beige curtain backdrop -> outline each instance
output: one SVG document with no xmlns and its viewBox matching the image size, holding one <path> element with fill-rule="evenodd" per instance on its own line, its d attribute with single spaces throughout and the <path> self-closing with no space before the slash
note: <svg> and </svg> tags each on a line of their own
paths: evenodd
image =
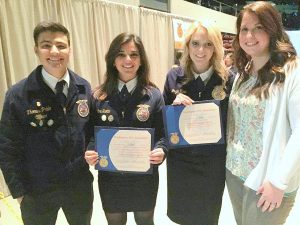
<svg viewBox="0 0 300 225">
<path fill-rule="evenodd" d="M 34 28 L 37 23 L 44 20 L 50 20 L 60 22 L 68 28 L 71 34 L 71 42 L 72 54 L 69 65 L 69 68 L 73 70 L 91 82 L 92 88 L 104 81 L 103 75 L 105 71 L 105 55 L 110 43 L 115 36 L 122 32 L 131 32 L 140 35 L 144 44 L 149 58 L 151 69 L 151 80 L 156 83 L 158 87 L 162 88 L 165 80 L 165 75 L 173 63 L 174 52 L 173 47 L 172 18 L 169 14 L 100 0 L 0 0 L 0 77 L 1 81 L 0 88 L 0 113 L 1 115 L 5 93 L 7 89 L 18 81 L 26 77 L 39 63 L 33 51 L 34 45 L 32 34 Z"/>
<path fill-rule="evenodd" d="M 145 46 L 146 51 L 149 58 L 151 73 L 151 79 L 162 91 L 165 80 L 166 75 L 168 71 L 174 62 L 174 41 L 172 27 L 172 18 L 169 14 L 143 8 L 140 8 L 140 35 L 142 39 Z"/>
</svg>

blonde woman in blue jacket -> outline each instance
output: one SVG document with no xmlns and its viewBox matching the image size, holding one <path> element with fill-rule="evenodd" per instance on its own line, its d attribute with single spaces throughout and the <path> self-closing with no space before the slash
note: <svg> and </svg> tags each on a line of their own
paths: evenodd
<svg viewBox="0 0 300 225">
<path fill-rule="evenodd" d="M 167 215 L 175 223 L 187 225 L 217 225 L 221 208 L 223 192 L 225 184 L 225 179 L 226 143 L 222 144 L 207 144 L 177 148 L 169 151 L 167 155 L 168 202 L 168 210 Z M 227 74 L 225 65 L 223 60 L 224 54 L 221 32 L 215 23 L 207 21 L 203 22 L 195 22 L 189 26 L 185 39 L 184 50 L 181 62 L 182 66 L 170 70 L 167 75 L 163 94 L 166 105 L 189 105 L 196 101 L 219 100 L 223 126 L 225 129 L 227 114 L 227 110 L 230 88 L 230 84 L 227 80 Z M 215 90 L 221 90 L 224 95 L 220 96 L 214 96 Z"/>
</svg>

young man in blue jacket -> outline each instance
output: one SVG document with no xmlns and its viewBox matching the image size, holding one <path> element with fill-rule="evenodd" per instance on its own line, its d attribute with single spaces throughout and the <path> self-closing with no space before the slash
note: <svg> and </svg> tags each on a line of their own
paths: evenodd
<svg viewBox="0 0 300 225">
<path fill-rule="evenodd" d="M 31 72 L 28 77 L 15 84 L 7 91 L 0 123 L 0 166 L 12 196 L 17 199 L 20 205 L 24 225 L 49 225 L 55 224 L 58 211 L 61 207 L 70 225 L 89 225 L 91 220 L 93 196 L 92 182 L 93 178 L 88 166 L 83 157 L 87 142 L 92 130 L 88 124 L 89 118 L 90 97 L 91 89 L 88 82 L 67 68 L 70 54 L 70 36 L 68 31 L 62 24 L 51 22 L 42 22 L 35 27 L 33 34 L 35 43 L 34 51 L 42 64 Z"/>
</svg>

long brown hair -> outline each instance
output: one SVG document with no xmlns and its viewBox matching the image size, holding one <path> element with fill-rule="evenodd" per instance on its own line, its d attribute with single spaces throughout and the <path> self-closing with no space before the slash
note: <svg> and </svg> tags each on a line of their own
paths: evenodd
<svg viewBox="0 0 300 225">
<path fill-rule="evenodd" d="M 258 1 L 245 6 L 238 16 L 236 22 L 237 34 L 233 43 L 235 58 L 235 63 L 238 70 L 241 75 L 239 82 L 239 86 L 250 77 L 249 73 L 251 69 L 251 57 L 244 52 L 239 43 L 239 37 L 242 20 L 245 13 L 252 13 L 256 15 L 262 25 L 265 32 L 269 34 L 270 40 L 269 49 L 270 59 L 258 72 L 258 78 L 256 83 L 252 90 L 252 93 L 259 98 L 265 97 L 268 98 L 269 94 L 269 88 L 272 83 L 277 84 L 283 83 L 286 75 L 283 68 L 286 63 L 295 60 L 296 56 L 296 51 L 283 27 L 280 13 L 270 3 L 263 1 Z"/>
<path fill-rule="evenodd" d="M 140 88 L 145 88 L 149 86 L 157 87 L 149 80 L 150 73 L 150 69 L 148 59 L 145 50 L 144 46 L 139 36 L 132 34 L 126 33 L 122 33 L 117 36 L 114 39 L 111 43 L 107 53 L 105 57 L 106 65 L 105 80 L 103 84 L 98 87 L 94 89 L 94 96 L 101 99 L 117 91 L 117 87 L 119 75 L 119 73 L 115 65 L 115 61 L 121 49 L 122 45 L 133 41 L 138 49 L 140 57 L 141 64 L 137 72 L 137 80 L 138 78 L 137 86 Z"/>
</svg>

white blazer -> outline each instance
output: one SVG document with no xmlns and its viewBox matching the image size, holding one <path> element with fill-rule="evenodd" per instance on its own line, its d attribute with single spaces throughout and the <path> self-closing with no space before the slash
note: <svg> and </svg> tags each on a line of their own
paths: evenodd
<svg viewBox="0 0 300 225">
<path fill-rule="evenodd" d="M 255 191 L 261 186 L 264 181 L 269 181 L 278 188 L 283 190 L 287 193 L 295 191 L 298 188 L 300 180 L 300 66 L 299 68 L 300 59 L 298 58 L 295 63 L 287 63 L 284 68 L 287 75 L 284 84 L 280 85 L 271 85 L 270 90 L 270 95 L 266 102 L 265 112 L 263 126 L 263 148 L 260 160 L 256 167 L 250 173 L 244 184 Z"/>
</svg>

